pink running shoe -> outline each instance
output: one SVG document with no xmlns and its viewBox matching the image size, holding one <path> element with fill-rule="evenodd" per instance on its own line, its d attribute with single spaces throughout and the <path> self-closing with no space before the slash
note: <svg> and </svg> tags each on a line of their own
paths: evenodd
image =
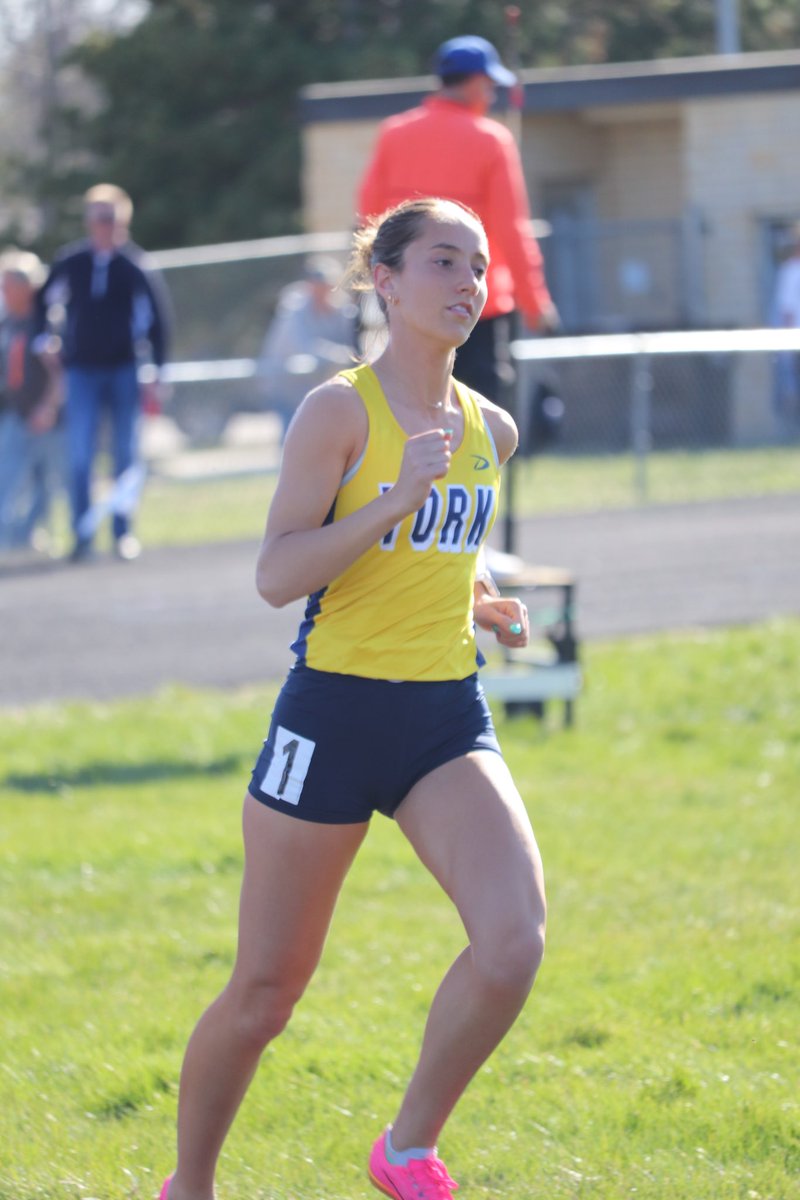
<svg viewBox="0 0 800 1200">
<path fill-rule="evenodd" d="M 393 1200 L 450 1200 L 459 1186 L 449 1175 L 443 1163 L 434 1152 L 425 1158 L 410 1159 L 407 1166 L 392 1165 L 385 1155 L 385 1132 L 374 1142 L 369 1161 L 369 1177 L 374 1186 Z"/>
<path fill-rule="evenodd" d="M 170 1175 L 164 1180 L 159 1197 L 159 1200 L 168 1200 L 168 1196 L 170 1185 L 172 1181 L 172 1176 Z"/>
</svg>

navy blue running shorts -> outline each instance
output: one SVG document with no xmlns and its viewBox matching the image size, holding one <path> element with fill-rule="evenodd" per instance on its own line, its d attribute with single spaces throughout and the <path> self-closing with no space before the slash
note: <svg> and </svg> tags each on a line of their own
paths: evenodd
<svg viewBox="0 0 800 1200">
<path fill-rule="evenodd" d="M 291 671 L 276 702 L 267 739 L 253 771 L 250 790 L 254 797 L 269 807 L 312 822 L 338 824 L 367 822 L 375 810 L 391 817 L 413 786 L 430 771 L 473 750 L 500 751 L 489 708 L 476 673 L 459 681 L 426 682 L 377 680 L 319 671 L 298 663 Z"/>
</svg>

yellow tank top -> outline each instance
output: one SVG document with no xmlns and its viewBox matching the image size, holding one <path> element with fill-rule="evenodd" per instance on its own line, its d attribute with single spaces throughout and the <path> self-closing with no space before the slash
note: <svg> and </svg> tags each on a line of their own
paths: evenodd
<svg viewBox="0 0 800 1200">
<path fill-rule="evenodd" d="M 425 506 L 404 520 L 325 588 L 311 595 L 293 648 L 299 659 L 314 669 L 378 679 L 431 681 L 462 679 L 473 673 L 478 665 L 472 606 L 477 551 L 486 538 L 496 517 L 500 478 L 496 448 L 475 395 L 463 385 L 456 382 L 456 393 L 463 415 L 465 436 L 453 455 L 448 476 L 434 484 Z M 343 480 L 326 523 L 342 519 L 389 489 L 397 479 L 407 435 L 394 416 L 371 366 L 365 365 L 339 373 L 357 389 L 367 411 L 369 427 L 366 446 L 360 458 Z"/>
</svg>

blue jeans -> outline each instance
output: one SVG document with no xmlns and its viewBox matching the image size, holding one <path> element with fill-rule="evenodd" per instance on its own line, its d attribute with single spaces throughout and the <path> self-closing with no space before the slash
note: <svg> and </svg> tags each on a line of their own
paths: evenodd
<svg viewBox="0 0 800 1200">
<path fill-rule="evenodd" d="M 73 529 L 78 537 L 78 524 L 91 505 L 92 470 L 97 448 L 97 439 L 101 416 L 106 415 L 110 418 L 111 448 L 114 479 L 118 478 L 137 459 L 139 418 L 141 406 L 136 364 L 129 364 L 118 367 L 69 367 L 66 371 L 66 434 L 70 500 Z M 129 520 L 127 515 L 113 513 L 113 536 L 118 539 L 128 532 Z"/>
<path fill-rule="evenodd" d="M 0 548 L 6 549 L 30 545 L 35 527 L 47 524 L 54 493 L 63 485 L 63 447 L 61 431 L 57 428 L 41 433 L 32 432 L 26 421 L 15 413 L 7 412 L 0 415 Z"/>
</svg>

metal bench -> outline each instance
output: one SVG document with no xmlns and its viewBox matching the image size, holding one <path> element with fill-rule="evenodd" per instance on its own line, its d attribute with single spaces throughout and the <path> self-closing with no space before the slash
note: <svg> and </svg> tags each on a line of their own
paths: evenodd
<svg viewBox="0 0 800 1200">
<path fill-rule="evenodd" d="M 564 701 L 564 725 L 569 728 L 574 722 L 574 704 L 583 684 L 579 660 L 579 643 L 575 630 L 575 607 L 576 581 L 573 573 L 561 568 L 525 565 L 513 573 L 494 576 L 501 594 L 520 596 L 528 606 L 531 626 L 531 646 L 522 651 L 502 650 L 498 656 L 487 649 L 487 664 L 481 671 L 482 684 L 487 694 L 502 701 L 508 715 L 531 712 L 541 719 L 548 701 Z"/>
</svg>

